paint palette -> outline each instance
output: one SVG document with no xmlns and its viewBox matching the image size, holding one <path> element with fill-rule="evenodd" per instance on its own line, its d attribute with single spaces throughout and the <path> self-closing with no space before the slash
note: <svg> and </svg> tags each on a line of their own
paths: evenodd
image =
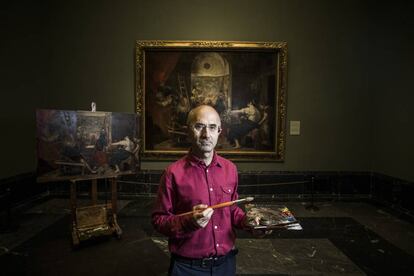
<svg viewBox="0 0 414 276">
<path fill-rule="evenodd" d="M 289 209 L 285 206 L 277 205 L 263 205 L 263 206 L 256 204 L 245 204 L 246 213 L 248 220 L 248 225 L 255 229 L 279 229 L 279 228 L 291 230 L 302 230 L 301 226 Z"/>
</svg>

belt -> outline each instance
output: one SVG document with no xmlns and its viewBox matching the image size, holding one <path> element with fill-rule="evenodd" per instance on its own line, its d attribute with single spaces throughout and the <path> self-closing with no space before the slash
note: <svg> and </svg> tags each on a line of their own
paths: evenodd
<svg viewBox="0 0 414 276">
<path fill-rule="evenodd" d="M 194 259 L 180 256 L 173 253 L 171 254 L 171 258 L 175 261 L 183 263 L 193 265 L 191 266 L 209 267 L 214 266 L 218 266 L 225 262 L 228 257 L 236 255 L 238 251 L 239 250 L 235 249 L 233 250 L 232 250 L 227 254 L 223 256 L 215 256 L 206 258 Z"/>
</svg>

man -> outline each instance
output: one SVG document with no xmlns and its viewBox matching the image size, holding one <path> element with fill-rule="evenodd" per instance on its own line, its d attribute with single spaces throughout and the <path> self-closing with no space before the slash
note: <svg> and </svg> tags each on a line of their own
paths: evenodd
<svg viewBox="0 0 414 276">
<path fill-rule="evenodd" d="M 189 135 L 192 145 L 189 154 L 167 167 L 162 177 L 155 206 L 152 215 L 152 224 L 157 231 L 169 237 L 169 248 L 171 256 L 169 275 L 223 275 L 228 276 L 235 275 L 236 266 L 235 259 L 237 252 L 235 248 L 235 233 L 234 228 L 244 229 L 246 215 L 237 205 L 214 210 L 206 207 L 221 203 L 238 199 L 237 187 L 238 179 L 236 166 L 231 162 L 221 157 L 214 151 L 221 129 L 220 117 L 214 108 L 202 104 L 189 112 L 187 120 Z M 178 215 L 191 210 L 195 211 L 191 214 L 182 216 Z"/>
</svg>

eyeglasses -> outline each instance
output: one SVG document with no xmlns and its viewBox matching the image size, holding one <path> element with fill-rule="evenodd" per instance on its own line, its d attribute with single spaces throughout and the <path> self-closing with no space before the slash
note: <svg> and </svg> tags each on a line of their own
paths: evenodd
<svg viewBox="0 0 414 276">
<path fill-rule="evenodd" d="M 210 133 L 211 132 L 213 133 L 220 132 L 221 130 L 220 126 L 219 126 L 215 124 L 210 124 L 206 125 L 206 124 L 197 123 L 193 125 L 194 130 L 198 131 L 196 132 L 202 132 L 200 131 L 208 129 Z"/>
</svg>

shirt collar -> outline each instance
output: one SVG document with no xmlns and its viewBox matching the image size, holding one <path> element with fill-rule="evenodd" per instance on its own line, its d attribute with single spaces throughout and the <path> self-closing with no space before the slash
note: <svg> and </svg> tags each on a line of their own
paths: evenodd
<svg viewBox="0 0 414 276">
<path fill-rule="evenodd" d="M 191 149 L 190 149 L 187 155 L 187 161 L 190 165 L 195 166 L 201 166 L 206 167 L 205 162 L 200 159 L 192 153 Z M 219 166 L 217 167 L 222 167 L 222 166 L 219 160 L 218 155 L 216 151 L 214 151 L 213 156 L 213 158 L 209 166 L 207 167 Z"/>
</svg>

